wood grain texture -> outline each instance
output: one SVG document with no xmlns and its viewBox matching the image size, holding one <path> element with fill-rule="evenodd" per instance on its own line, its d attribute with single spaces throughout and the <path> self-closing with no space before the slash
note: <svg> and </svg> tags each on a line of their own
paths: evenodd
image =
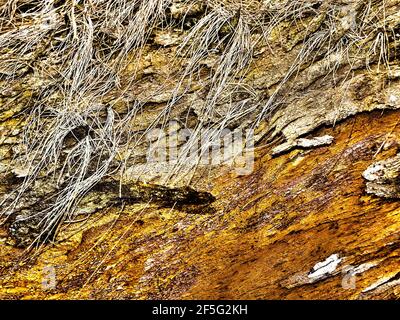
<svg viewBox="0 0 400 320">
<path fill-rule="evenodd" d="M 331 134 L 335 139 L 334 144 L 313 150 L 296 150 L 276 158 L 271 158 L 268 147 L 258 150 L 255 172 L 245 177 L 238 177 L 228 171 L 213 181 L 211 191 L 216 197 L 215 212 L 205 215 L 197 215 L 169 209 L 146 208 L 136 205 L 113 209 L 90 220 L 83 231 L 79 231 L 68 240 L 47 248 L 34 259 L 20 266 L 15 264 L 24 251 L 2 243 L 0 254 L 1 268 L 0 292 L 1 298 L 88 298 L 105 299 L 192 298 L 233 299 L 237 298 L 260 299 L 343 299 L 399 298 L 400 203 L 366 194 L 362 172 L 376 160 L 389 158 L 396 154 L 400 142 L 399 111 L 366 113 L 347 120 L 331 128 L 320 129 L 318 134 Z M 314 282 L 308 277 L 314 266 L 335 254 L 342 260 L 333 271 Z M 42 291 L 43 269 L 47 266 L 55 266 L 57 282 L 56 289 L 47 291 Z M 348 276 L 350 269 L 355 273 L 354 288 Z M 386 146 L 374 157 L 384 141 Z"/>
</svg>

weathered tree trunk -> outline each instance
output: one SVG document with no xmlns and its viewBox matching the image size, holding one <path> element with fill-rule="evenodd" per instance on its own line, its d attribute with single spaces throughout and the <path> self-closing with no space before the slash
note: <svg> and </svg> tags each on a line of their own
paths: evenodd
<svg viewBox="0 0 400 320">
<path fill-rule="evenodd" d="M 84 2 L 72 12 L 67 0 L 55 8 L 54 33 L 49 32 L 28 52 L 19 57 L 18 44 L 1 42 L 11 27 L 1 23 L 0 54 L 0 193 L 4 198 L 4 221 L 0 230 L 0 298 L 198 299 L 398 299 L 400 295 L 400 144 L 400 62 L 397 51 L 400 47 L 400 1 L 306 1 L 309 6 L 296 16 L 284 16 L 274 24 L 258 25 L 251 19 L 252 6 L 237 10 L 234 1 L 219 1 L 229 18 L 220 26 L 218 38 L 227 41 L 221 49 L 213 43 L 197 60 L 177 49 L 202 19 L 215 13 L 214 2 L 189 6 L 185 1 L 161 1 L 171 27 L 162 28 L 160 20 L 148 25 L 150 31 L 140 49 L 128 50 L 122 63 L 110 63 L 112 67 L 123 65 L 118 71 L 118 84 L 99 95 L 95 88 L 80 100 L 67 100 L 81 106 L 88 99 L 98 108 L 87 130 L 83 124 L 66 131 L 58 162 L 52 167 L 43 164 L 31 184 L 17 197 L 20 186 L 31 176 L 26 160 L 30 157 L 54 156 L 33 145 L 44 141 L 40 133 L 52 128 L 53 115 L 45 105 L 63 106 L 66 83 L 59 75 L 68 64 L 56 60 L 50 47 L 56 47 L 65 35 L 56 30 L 68 27 L 72 36 L 85 28 L 82 16 L 97 21 Z M 154 124 L 167 118 L 178 125 L 167 135 L 189 128 L 215 127 L 224 122 L 232 130 L 255 128 L 254 164 L 246 174 L 227 164 L 209 165 L 178 172 L 174 181 L 145 161 L 149 146 L 128 138 L 141 134 Z M 107 173 L 71 202 L 72 211 L 58 220 L 54 230 L 43 232 L 41 221 L 70 178 L 59 184 L 53 179 L 67 162 L 69 152 L 84 139 L 96 143 L 109 132 L 106 126 L 113 124 L 115 133 L 122 127 L 117 118 L 128 119 L 129 131 L 121 131 L 121 146 L 106 145 L 109 155 L 91 155 L 93 162 L 110 161 Z M 235 34 L 248 27 L 250 31 L 251 55 L 239 58 L 230 52 L 244 43 L 235 41 Z M 114 37 L 110 30 L 94 32 L 93 47 L 98 48 Z M 24 128 L 38 125 L 32 145 L 24 146 Z M 229 66 L 223 55 L 232 58 L 234 66 L 223 82 L 218 66 Z M 98 168 L 89 163 L 85 177 L 98 176 Z M 249 1 L 257 14 L 267 20 L 257 1 Z M 27 251 L 25 247 L 39 240 L 45 240 L 38 249 Z M 194 73 L 184 74 L 192 60 L 198 61 Z M 18 21 L 23 26 L 33 24 L 29 17 Z M 232 110 L 245 116 L 229 119 Z M 94 75 L 91 81 L 97 85 L 104 82 Z M 139 105 L 134 118 L 125 117 Z M 39 113 L 44 122 L 35 122 L 35 112 Z M 71 11 L 79 21 L 74 27 Z M 121 180 L 121 163 L 125 164 Z"/>
</svg>

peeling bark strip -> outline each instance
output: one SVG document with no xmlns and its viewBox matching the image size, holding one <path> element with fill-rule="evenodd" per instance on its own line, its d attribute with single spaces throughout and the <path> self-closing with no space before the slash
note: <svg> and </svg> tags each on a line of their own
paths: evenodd
<svg viewBox="0 0 400 320">
<path fill-rule="evenodd" d="M 387 198 L 400 198 L 400 154 L 395 156 L 395 157 L 380 161 L 373 164 L 366 169 L 363 174 L 363 177 L 368 181 L 366 185 L 366 190 L 369 194 L 373 194 L 380 197 Z"/>
<path fill-rule="evenodd" d="M 331 136 L 326 135 L 326 136 L 319 137 L 315 137 L 310 139 L 302 138 L 296 139 L 295 141 L 291 142 L 287 142 L 274 148 L 272 151 L 272 156 L 276 156 L 289 151 L 296 147 L 299 148 L 306 148 L 304 149 L 311 148 L 328 145 L 333 142 L 334 138 Z"/>
<path fill-rule="evenodd" d="M 286 288 L 291 289 L 296 287 L 315 283 L 323 280 L 327 278 L 338 274 L 337 267 L 342 262 L 342 258 L 340 258 L 338 254 L 333 254 L 327 258 L 323 261 L 316 263 L 315 265 L 308 273 L 304 272 L 296 274 L 281 282 L 281 285 Z"/>
<path fill-rule="evenodd" d="M 199 192 L 189 187 L 177 188 L 170 188 L 157 185 L 138 183 L 121 185 L 116 181 L 106 181 L 98 184 L 83 198 L 79 206 L 76 210 L 77 220 L 111 206 L 115 206 L 124 204 L 146 203 L 150 205 L 154 204 L 160 207 L 171 207 L 185 212 L 194 214 L 209 213 L 211 208 L 208 206 L 216 200 L 214 196 L 207 192 Z M 17 214 L 9 228 L 10 234 L 18 247 L 26 247 L 39 242 L 45 242 L 51 240 L 55 237 L 59 224 L 65 222 L 61 220 L 56 222 L 55 228 L 47 229 L 49 216 L 45 209 L 49 204 L 49 200 L 41 198 L 37 204 L 30 207 L 21 209 L 24 214 Z"/>
<path fill-rule="evenodd" d="M 120 183 L 114 182 L 102 182 L 95 187 L 93 191 L 106 194 L 114 194 L 114 198 L 118 201 L 126 201 L 130 203 L 141 202 L 153 202 L 165 206 L 175 206 L 180 208 L 186 205 L 206 205 L 211 203 L 216 200 L 210 193 L 197 191 L 189 187 L 173 188 L 157 185 L 140 183 L 132 184 L 122 184 L 121 191 L 121 196 L 116 197 L 116 189 L 117 191 Z"/>
</svg>

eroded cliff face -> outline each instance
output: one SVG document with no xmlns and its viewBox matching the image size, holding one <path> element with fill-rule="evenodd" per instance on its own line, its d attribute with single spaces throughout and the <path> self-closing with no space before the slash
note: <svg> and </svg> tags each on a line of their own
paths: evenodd
<svg viewBox="0 0 400 320">
<path fill-rule="evenodd" d="M 272 3 L 252 1 L 239 15 L 234 1 L 211 1 L 208 6 L 160 0 L 160 4 L 173 19 L 185 23 L 184 28 L 155 26 L 139 51 L 128 51 L 119 75 L 119 84 L 97 96 L 95 90 L 68 102 L 80 106 L 73 110 L 81 118 L 87 98 L 98 107 L 99 120 L 91 136 L 80 125 L 67 130 L 60 153 L 68 154 L 80 142 L 107 134 L 107 124 L 122 125 L 113 119 L 123 119 L 130 129 L 121 133 L 122 145 L 110 163 L 108 173 L 82 199 L 71 216 L 79 221 L 65 225 L 51 242 L 30 253 L 17 245 L 28 245 L 38 237 L 38 212 L 43 213 L 61 189 L 52 178 L 62 171 L 64 158 L 51 167 L 44 166 L 7 215 L 1 230 L 0 255 L 0 297 L 5 298 L 92 298 L 149 299 L 153 298 L 270 299 L 347 299 L 400 298 L 400 229 L 398 193 L 398 151 L 400 143 L 400 70 L 397 52 L 399 47 L 400 1 L 309 1 L 299 16 L 284 16 L 260 29 L 249 16 L 254 11 L 266 14 Z M 0 194 L 10 196 L 31 174 L 26 164 L 27 150 L 23 143 L 24 129 L 31 124 L 35 112 L 42 112 L 43 123 L 33 123 L 46 132 L 46 128 L 59 129 L 52 121 L 59 115 L 47 114 L 47 105 L 61 107 L 65 102 L 58 75 L 65 67 L 48 48 L 58 46 L 69 36 L 60 31 L 71 23 L 63 14 L 72 8 L 68 1 L 58 3 L 43 39 L 18 61 L 15 50 L 19 46 L 7 44 L 1 49 L 0 129 L 1 133 L 0 162 Z M 176 124 L 169 136 L 187 128 L 218 127 L 222 122 L 232 130 L 255 128 L 254 168 L 242 175 L 235 166 L 217 165 L 179 171 L 174 181 L 145 161 L 149 145 L 134 140 L 165 115 L 166 107 L 169 120 Z M 210 23 L 217 13 L 228 15 L 221 20 L 216 39 L 231 39 L 220 47 L 186 56 L 179 50 L 199 21 Z M 243 62 L 231 50 L 248 42 L 236 42 L 235 34 L 249 26 L 253 43 Z M 229 67 L 224 55 L 234 59 L 235 74 L 225 79 L 218 66 Z M 77 17 L 95 18 L 84 3 L 74 9 Z M 28 28 L 43 28 L 41 23 L 28 17 L 18 21 Z M 186 77 L 193 58 L 197 59 L 196 74 Z M 83 32 L 87 26 L 79 21 L 73 33 Z M 54 156 L 33 147 L 36 155 Z M 2 204 L 9 209 L 12 197 Z M 136 109 L 134 118 L 125 116 Z M 10 30 L 3 26 L 2 37 Z M 99 162 L 108 160 L 91 155 Z M 126 169 L 121 176 L 121 162 Z M 93 75 L 95 84 L 102 82 Z M 110 66 L 116 67 L 112 56 Z"/>
</svg>

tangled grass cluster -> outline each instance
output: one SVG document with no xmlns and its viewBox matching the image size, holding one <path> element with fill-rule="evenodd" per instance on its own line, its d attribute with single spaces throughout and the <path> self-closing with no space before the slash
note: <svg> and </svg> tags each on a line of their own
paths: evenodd
<svg viewBox="0 0 400 320">
<path fill-rule="evenodd" d="M 15 211 L 21 198 L 32 188 L 39 177 L 46 176 L 57 188 L 45 209 L 24 218 L 29 220 L 34 215 L 41 216 L 42 234 L 49 235 L 64 221 L 74 221 L 76 206 L 92 188 L 108 175 L 123 174 L 131 152 L 144 141 L 146 135 L 151 129 L 166 126 L 174 109 L 189 90 L 191 83 L 201 80 L 206 101 L 196 113 L 200 115 L 189 142 L 179 156 L 175 166 L 167 176 L 166 181 L 179 174 L 184 164 L 185 155 L 198 139 L 202 128 L 207 127 L 212 133 L 200 148 L 207 149 L 219 138 L 223 129 L 239 122 L 255 129 L 284 102 L 283 89 L 301 69 L 317 61 L 323 61 L 321 75 L 334 75 L 341 66 L 376 63 L 388 68 L 393 49 L 391 44 L 396 32 L 385 19 L 386 0 L 339 1 L 297 0 L 104 0 L 2 0 L 0 4 L 0 80 L 11 83 L 28 72 L 36 74 L 38 78 L 45 79 L 34 99 L 34 106 L 29 108 L 28 121 L 23 137 L 24 152 L 20 160 L 26 169 L 22 185 L 4 201 L 2 216 L 7 217 Z M 149 123 L 146 130 L 132 133 L 131 126 L 146 104 L 146 99 L 136 100 L 124 114 L 118 113 L 114 107 L 126 91 L 135 86 L 137 71 L 132 72 L 128 82 L 120 78 L 127 66 L 139 61 L 145 47 L 151 44 L 154 31 L 181 29 L 181 38 L 176 51 L 175 64 L 185 61 L 171 98 L 157 115 Z M 264 54 L 275 54 L 269 47 L 271 39 L 290 29 L 301 30 L 287 38 L 283 44 L 288 52 L 300 44 L 301 48 L 296 58 L 272 94 L 267 97 L 258 95 L 246 83 L 246 77 L 254 59 L 256 48 L 267 48 Z M 235 93 L 245 90 L 248 94 L 245 99 L 234 100 Z M 216 106 L 227 100 L 229 107 L 221 114 Z M 217 57 L 212 67 L 204 68 L 204 61 Z M 111 94 L 113 102 L 104 102 Z"/>
</svg>

